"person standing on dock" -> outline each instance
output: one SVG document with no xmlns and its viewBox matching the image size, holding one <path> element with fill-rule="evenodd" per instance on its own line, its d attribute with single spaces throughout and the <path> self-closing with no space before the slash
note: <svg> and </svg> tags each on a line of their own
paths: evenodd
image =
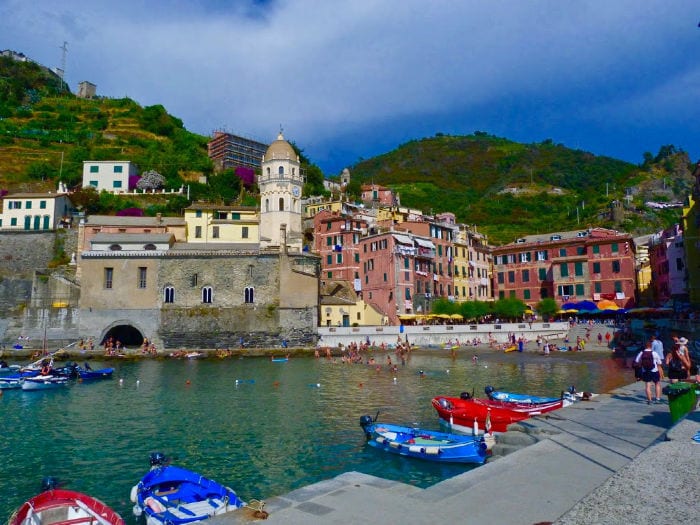
<svg viewBox="0 0 700 525">
<path fill-rule="evenodd" d="M 646 343 L 645 349 L 639 352 L 634 363 L 640 367 L 640 379 L 645 382 L 645 391 L 647 399 L 647 404 L 652 404 L 652 397 L 651 384 L 654 383 L 655 391 L 654 403 L 658 403 L 661 398 L 660 371 L 662 362 L 657 353 L 652 350 L 652 341 Z"/>
<path fill-rule="evenodd" d="M 656 335 L 652 334 L 650 339 L 651 341 L 651 348 L 654 353 L 656 353 L 662 363 L 663 363 L 665 359 L 663 343 Z M 660 366 L 659 369 L 660 379 L 664 380 L 664 372 L 663 367 Z"/>
</svg>

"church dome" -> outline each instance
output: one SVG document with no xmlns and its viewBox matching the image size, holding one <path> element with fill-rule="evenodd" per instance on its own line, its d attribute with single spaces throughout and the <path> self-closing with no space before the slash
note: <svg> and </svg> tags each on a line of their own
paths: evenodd
<svg viewBox="0 0 700 525">
<path fill-rule="evenodd" d="M 280 132 L 277 138 L 268 148 L 264 156 L 263 161 L 268 161 L 276 159 L 281 160 L 279 159 L 288 160 L 286 159 L 298 161 L 298 156 L 292 147 L 284 138 L 282 133 Z"/>
</svg>

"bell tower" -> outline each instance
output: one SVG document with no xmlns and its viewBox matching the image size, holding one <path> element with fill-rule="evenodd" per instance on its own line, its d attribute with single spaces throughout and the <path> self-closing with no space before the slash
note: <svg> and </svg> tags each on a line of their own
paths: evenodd
<svg viewBox="0 0 700 525">
<path fill-rule="evenodd" d="M 262 169 L 258 181 L 260 193 L 260 247 L 264 248 L 276 246 L 282 248 L 281 244 L 286 241 L 286 250 L 301 252 L 302 248 L 302 210 L 301 195 L 303 183 L 299 158 L 293 148 L 284 138 L 281 130 L 278 137 L 268 148 L 262 160 Z M 284 226 L 287 235 L 282 235 L 280 229 Z"/>
</svg>

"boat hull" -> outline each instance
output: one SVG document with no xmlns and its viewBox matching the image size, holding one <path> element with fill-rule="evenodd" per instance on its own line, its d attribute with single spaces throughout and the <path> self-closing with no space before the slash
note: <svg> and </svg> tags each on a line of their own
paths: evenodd
<svg viewBox="0 0 700 525">
<path fill-rule="evenodd" d="M 483 432 L 489 425 L 492 432 L 505 432 L 510 424 L 525 420 L 530 417 L 562 408 L 564 401 L 560 399 L 551 403 L 533 404 L 513 403 L 495 400 L 476 398 L 464 399 L 456 397 L 450 397 L 438 396 L 431 401 L 442 422 L 452 426 L 455 431 L 474 433 L 475 420 L 479 432 Z"/>
<path fill-rule="evenodd" d="M 23 391 L 32 391 L 54 389 L 61 388 L 67 385 L 68 379 L 64 377 L 52 376 L 38 376 L 34 377 L 30 377 L 24 378 L 21 387 Z"/>
<path fill-rule="evenodd" d="M 125 525 L 124 521 L 116 512 L 99 500 L 90 496 L 74 491 L 59 489 L 52 489 L 44 492 L 30 499 L 17 509 L 10 519 L 7 525 L 34 525 L 38 523 L 42 525 Z"/>
<path fill-rule="evenodd" d="M 90 370 L 80 369 L 78 373 L 80 379 L 84 381 L 87 380 L 104 379 L 108 379 L 112 377 L 114 369 L 112 368 L 104 368 L 102 369 L 94 370 Z"/>
<path fill-rule="evenodd" d="M 368 415 L 365 424 L 361 422 L 370 446 L 397 455 L 435 462 L 456 463 L 483 464 L 487 457 L 487 446 L 482 438 L 476 438 L 435 431 L 383 423 L 375 423 L 367 424 L 371 419 Z"/>
</svg>

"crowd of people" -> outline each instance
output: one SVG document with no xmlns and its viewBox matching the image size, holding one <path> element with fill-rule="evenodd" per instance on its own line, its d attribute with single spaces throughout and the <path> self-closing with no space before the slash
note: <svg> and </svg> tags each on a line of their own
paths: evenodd
<svg viewBox="0 0 700 525">
<path fill-rule="evenodd" d="M 672 344 L 669 350 L 664 349 L 663 343 L 656 335 L 652 335 L 645 343 L 645 348 L 636 355 L 634 362 L 635 376 L 637 380 L 645 381 L 645 392 L 648 404 L 660 403 L 662 391 L 661 383 L 668 375 L 668 382 L 673 383 L 683 381 L 698 382 L 698 368 L 692 362 L 688 348 L 688 338 L 672 335 Z"/>
</svg>

